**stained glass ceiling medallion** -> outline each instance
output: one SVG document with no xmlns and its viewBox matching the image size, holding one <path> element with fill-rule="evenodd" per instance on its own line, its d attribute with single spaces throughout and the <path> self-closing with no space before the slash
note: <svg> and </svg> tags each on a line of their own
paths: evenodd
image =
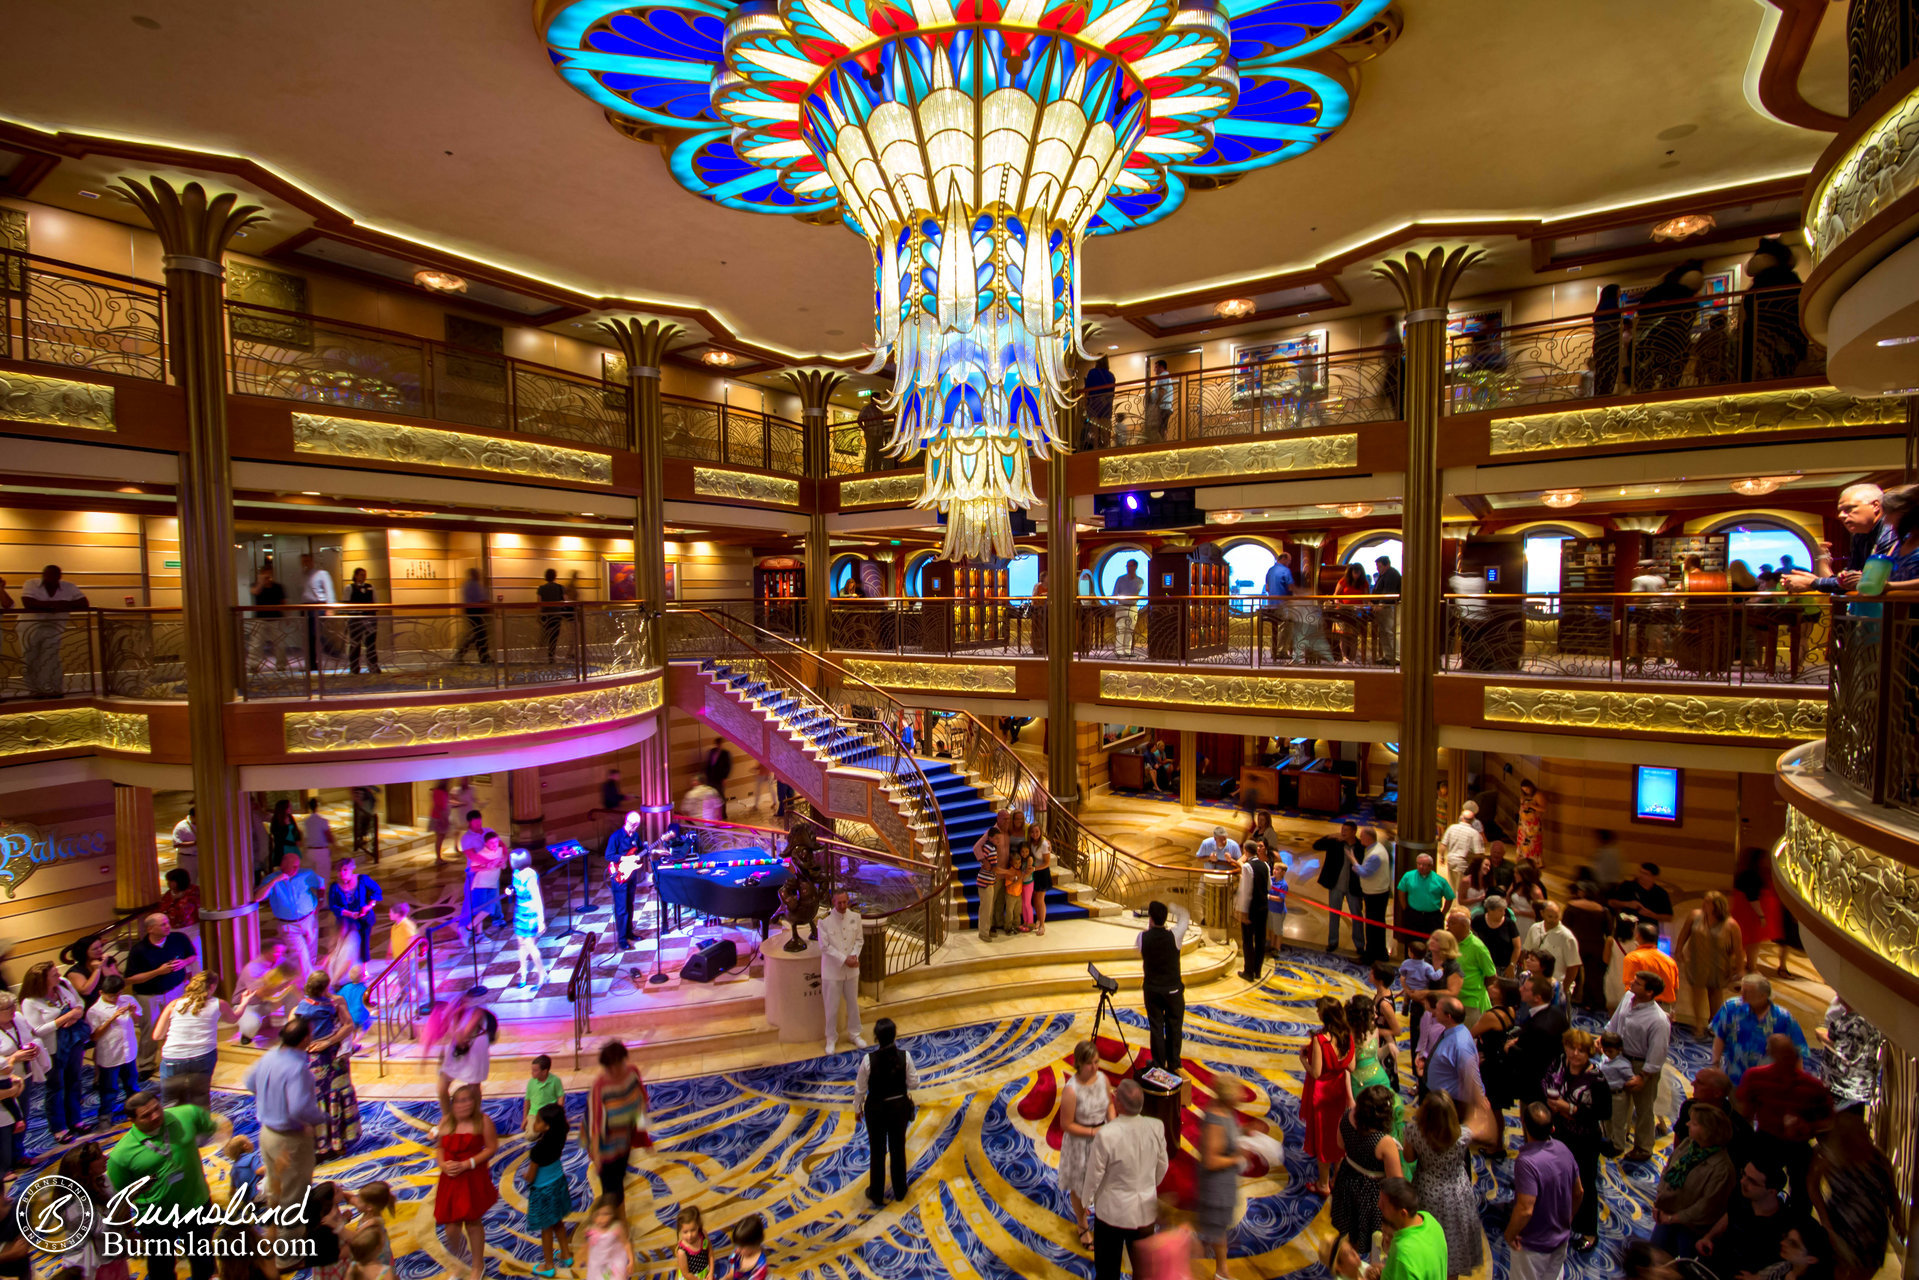
<svg viewBox="0 0 1919 1280">
<path fill-rule="evenodd" d="M 1310 150 L 1347 119 L 1352 81 L 1334 47 L 1369 26 L 1389 0 L 907 0 L 748 0 L 731 8 L 705 0 L 548 0 L 542 25 L 555 70 L 632 134 L 664 140 L 672 175 L 690 192 L 735 210 L 844 221 L 865 236 L 873 253 L 876 326 L 872 372 L 894 362 L 895 456 L 927 455 L 922 506 L 945 512 L 949 559 L 1012 554 L 1009 508 L 1033 504 L 1029 461 L 1060 447 L 1059 412 L 1067 403 L 1068 359 L 1081 352 L 1079 250 L 1084 238 L 1152 224 L 1179 209 L 1189 190 L 1217 186 Z"/>
</svg>

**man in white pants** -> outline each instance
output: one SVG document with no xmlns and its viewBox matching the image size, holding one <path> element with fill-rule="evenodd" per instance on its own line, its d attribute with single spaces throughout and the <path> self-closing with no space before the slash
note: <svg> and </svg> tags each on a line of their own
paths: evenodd
<svg viewBox="0 0 1919 1280">
<path fill-rule="evenodd" d="M 859 963 L 864 941 L 863 922 L 860 914 L 850 910 L 850 896 L 843 888 L 833 895 L 833 909 L 818 921 L 819 934 L 824 953 L 821 972 L 824 1004 L 825 1051 L 829 1056 L 836 1051 L 840 1008 L 843 1004 L 846 1012 L 846 1030 L 856 1046 L 863 1048 L 868 1044 L 862 1035 L 858 999 Z"/>
</svg>

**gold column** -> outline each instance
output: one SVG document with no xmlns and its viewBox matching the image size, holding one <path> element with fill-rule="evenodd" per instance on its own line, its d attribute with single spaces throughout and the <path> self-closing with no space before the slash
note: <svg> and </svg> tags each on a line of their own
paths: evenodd
<svg viewBox="0 0 1919 1280">
<path fill-rule="evenodd" d="M 118 183 L 115 190 L 139 208 L 157 233 L 163 250 L 169 364 L 185 400 L 189 446 L 180 459 L 177 502 L 185 631 L 192 639 L 185 652 L 191 756 L 207 965 L 221 974 L 223 992 L 258 949 L 258 923 L 250 905 L 251 873 L 246 802 L 226 746 L 224 706 L 233 699 L 236 662 L 232 572 L 232 485 L 226 409 L 227 379 L 222 255 L 233 234 L 262 217 L 257 206 L 241 206 L 233 193 L 210 197 L 198 182 L 179 189 L 155 177 Z"/>
<path fill-rule="evenodd" d="M 660 366 L 669 345 L 683 330 L 671 321 L 633 317 L 603 321 L 600 325 L 624 356 L 628 380 L 627 411 L 628 437 L 639 458 L 641 474 L 633 541 L 637 598 L 649 618 L 645 636 L 647 667 L 663 667 L 666 653 L 664 629 L 665 581 L 663 459 L 663 413 L 661 405 Z M 671 804 L 671 785 L 663 753 L 648 751 L 642 743 L 638 792 L 649 838 L 664 832 Z M 666 730 L 665 709 L 656 713 L 657 733 L 648 743 L 664 740 Z"/>
<path fill-rule="evenodd" d="M 1180 730 L 1179 735 L 1179 802 L 1183 808 L 1190 809 L 1197 806 L 1197 780 L 1198 776 L 1197 735 L 1196 731 Z"/>
<path fill-rule="evenodd" d="M 511 819 L 511 840 L 514 847 L 533 849 L 544 848 L 542 783 L 539 766 L 531 766 L 512 770 L 508 778 Z"/>
<path fill-rule="evenodd" d="M 1073 504 L 1067 480 L 1068 450 L 1055 445 L 1047 464 L 1047 558 L 1045 620 L 1045 652 L 1047 656 L 1047 716 L 1048 788 L 1054 799 L 1075 810 L 1080 800 L 1076 713 L 1069 682 L 1078 639 L 1077 544 Z M 1085 410 L 1083 398 L 1075 399 L 1060 418 L 1064 442 L 1077 443 L 1082 437 Z M 1073 356 L 1076 376 L 1081 362 Z"/>
<path fill-rule="evenodd" d="M 1463 246 L 1387 262 L 1374 270 L 1398 288 L 1406 308 L 1403 391 L 1407 438 L 1402 535 L 1404 550 L 1400 612 L 1402 637 L 1399 649 L 1402 689 L 1398 865 L 1409 869 L 1420 853 L 1435 853 L 1438 832 L 1434 824 L 1437 737 L 1433 710 L 1434 678 L 1440 651 L 1441 595 L 1441 481 L 1437 461 L 1437 438 L 1444 392 L 1447 304 L 1461 272 L 1481 255 Z"/>
<path fill-rule="evenodd" d="M 845 375 L 831 370 L 801 369 L 786 373 L 801 399 L 807 472 L 815 481 L 815 495 L 806 538 L 805 565 L 807 597 L 807 641 L 814 650 L 825 653 L 830 647 L 830 546 L 823 509 L 823 492 L 828 470 L 829 438 L 826 421 L 827 405 Z"/>
<path fill-rule="evenodd" d="M 115 860 L 116 866 L 115 909 L 123 914 L 156 902 L 161 892 L 153 814 L 153 794 L 149 788 L 114 784 L 115 819 Z"/>
</svg>

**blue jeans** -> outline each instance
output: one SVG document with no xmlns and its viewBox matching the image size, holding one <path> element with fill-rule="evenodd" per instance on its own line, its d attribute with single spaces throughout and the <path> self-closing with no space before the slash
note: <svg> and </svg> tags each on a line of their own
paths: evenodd
<svg viewBox="0 0 1919 1280">
<path fill-rule="evenodd" d="M 1342 889 L 1336 887 L 1328 891 L 1328 906 L 1334 911 L 1345 910 L 1356 916 L 1364 916 L 1364 900 L 1355 886 Z M 1334 914 L 1328 914 L 1328 950 L 1337 950 L 1340 942 L 1341 916 Z M 1354 920 L 1352 930 L 1356 950 L 1365 950 L 1365 925 Z"/>
<path fill-rule="evenodd" d="M 504 926 L 506 921 L 501 904 L 500 894 L 497 888 L 475 887 L 469 884 L 459 922 L 463 928 L 473 928 L 476 917 L 485 913 L 496 926 Z"/>
<path fill-rule="evenodd" d="M 69 1042 L 53 1051 L 45 1082 L 45 1110 L 50 1130 L 55 1133 L 66 1131 L 81 1122 L 82 1069 L 85 1044 Z"/>
<path fill-rule="evenodd" d="M 159 1072 L 159 1078 L 165 1080 L 180 1076 L 191 1075 L 212 1075 L 216 1065 L 218 1054 L 216 1050 L 206 1054 L 184 1059 L 162 1059 Z"/>
<path fill-rule="evenodd" d="M 116 1089 L 120 1095 L 130 1096 L 139 1090 L 138 1074 L 136 1064 L 131 1061 L 116 1067 L 96 1068 L 95 1073 L 99 1099 L 98 1116 L 104 1118 L 115 1112 L 119 1106 Z"/>
</svg>

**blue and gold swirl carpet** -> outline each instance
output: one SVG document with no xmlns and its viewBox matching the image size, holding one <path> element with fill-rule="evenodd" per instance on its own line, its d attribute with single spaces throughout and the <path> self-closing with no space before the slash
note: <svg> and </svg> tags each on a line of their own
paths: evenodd
<svg viewBox="0 0 1919 1280">
<path fill-rule="evenodd" d="M 649 1084 L 654 1145 L 629 1178 L 627 1207 L 646 1277 L 672 1277 L 677 1206 L 697 1203 L 717 1248 L 725 1248 L 726 1228 L 750 1212 L 766 1216 L 774 1274 L 785 1280 L 934 1280 L 952 1276 L 1031 1280 L 1092 1275 L 1057 1181 L 1057 1100 L 1073 1047 L 1091 1028 L 1091 1013 L 1044 1013 L 902 1038 L 920 1070 L 919 1112 L 908 1141 L 912 1183 L 907 1200 L 875 1212 L 866 1202 L 866 1141 L 851 1108 L 857 1054 Z M 1261 987 L 1221 1002 L 1189 1006 L 1184 1049 L 1197 1106 L 1221 1078 L 1238 1080 L 1252 1093 L 1245 1120 L 1281 1136 L 1287 1156 L 1283 1168 L 1252 1167 L 1245 1181 L 1246 1213 L 1233 1238 L 1230 1275 L 1238 1277 L 1325 1276 L 1317 1257 L 1329 1236 L 1324 1200 L 1303 1193 L 1314 1167 L 1301 1153 L 1299 1052 L 1318 995 L 1361 992 L 1360 970 L 1336 959 L 1289 950 Z M 401 1202 L 392 1227 L 398 1274 L 411 1280 L 465 1271 L 433 1230 L 435 1103 L 364 1102 L 362 1136 L 345 1159 L 323 1166 L 317 1176 L 349 1187 L 384 1178 Z M 1648 1232 L 1656 1167 L 1605 1162 L 1602 1243 L 1568 1267 L 1581 1280 L 1618 1275 L 1618 1251 L 1630 1235 Z M 537 1237 L 526 1232 L 520 1175 L 528 1144 L 509 1136 L 494 1167 L 503 1196 L 488 1217 L 489 1274 L 524 1277 L 540 1263 Z M 1510 1168 L 1474 1157 L 1493 1278 L 1505 1276 L 1507 1251 L 1499 1235 L 1511 1202 Z M 1127 1010 L 1119 1033 L 1106 1023 L 1100 1041 L 1104 1068 L 1119 1073 L 1143 1045 L 1143 1019 Z M 518 1135 L 522 1119 L 519 1082 L 499 1082 L 487 1109 L 503 1134 Z M 1706 1047 L 1677 1034 L 1667 1094 L 1706 1062 Z M 572 1143 L 565 1164 L 582 1212 L 594 1189 L 585 1155 Z M 250 1097 L 216 1093 L 216 1103 L 244 1133 L 256 1128 Z M 1187 1113 L 1185 1148 L 1166 1184 L 1175 1191 L 1190 1184 L 1196 1112 Z M 567 1101 L 576 1126 L 585 1108 L 582 1094 Z M 223 1181 L 226 1162 L 209 1152 L 209 1168 Z"/>
</svg>

